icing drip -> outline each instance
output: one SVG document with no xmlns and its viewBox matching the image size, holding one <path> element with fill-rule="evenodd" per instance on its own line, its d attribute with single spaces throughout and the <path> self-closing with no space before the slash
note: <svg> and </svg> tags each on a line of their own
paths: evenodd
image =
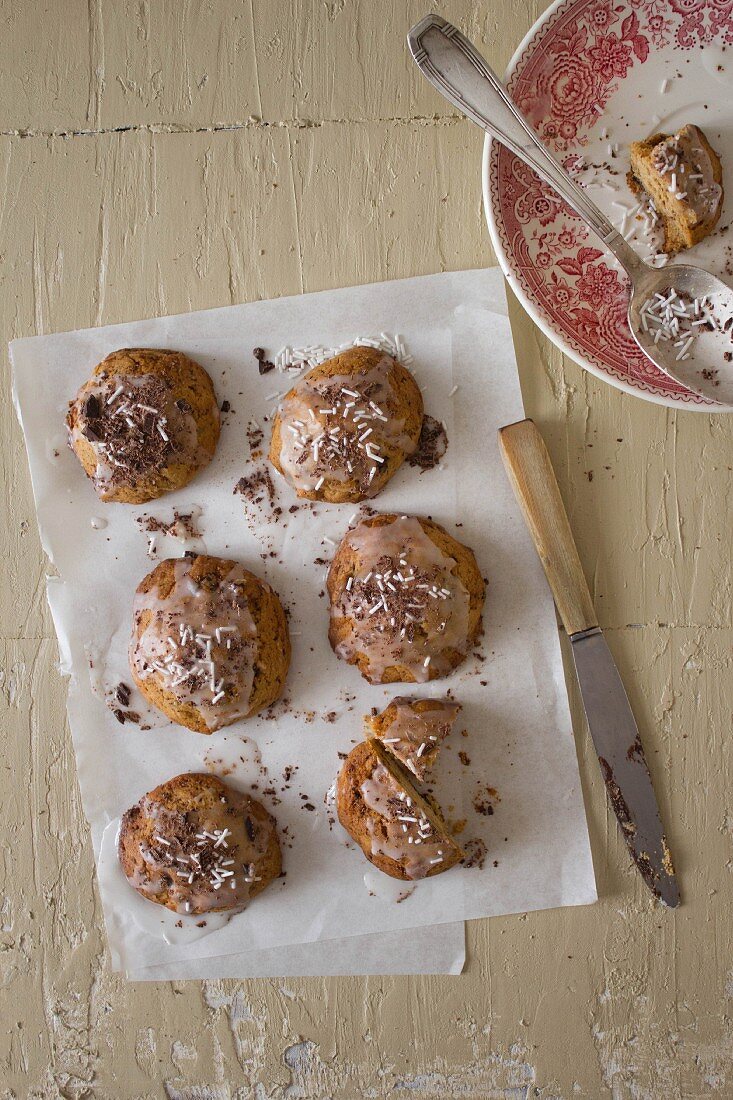
<svg viewBox="0 0 733 1100">
<path fill-rule="evenodd" d="M 421 879 L 442 862 L 450 843 L 434 831 L 424 813 L 419 809 L 382 763 L 377 763 L 369 778 L 361 785 L 360 792 L 365 804 L 372 812 L 367 821 L 367 827 L 371 837 L 372 854 L 386 856 L 402 864 L 409 879 Z"/>
<path fill-rule="evenodd" d="M 397 398 L 389 378 L 389 370 L 394 361 L 386 354 L 377 364 L 359 375 L 338 375 L 313 379 L 306 375 L 283 400 L 280 410 L 281 426 L 280 463 L 284 472 L 297 484 L 312 490 L 318 489 L 324 480 L 343 482 L 354 481 L 365 496 L 373 496 L 380 486 L 379 470 L 388 457 L 397 451 L 410 455 L 417 445 L 404 431 L 404 419 L 396 417 Z"/>
<path fill-rule="evenodd" d="M 118 486 L 136 486 L 139 481 L 176 463 L 195 464 L 199 458 L 198 430 L 190 405 L 181 399 L 176 400 L 168 381 L 158 373 L 138 376 L 99 375 L 70 406 L 76 413 L 75 424 L 67 417 L 71 444 L 81 439 L 93 448 L 97 462 L 92 482 L 101 496 Z"/>
<path fill-rule="evenodd" d="M 153 825 L 149 842 L 140 845 L 141 862 L 127 878 L 131 885 L 154 897 L 166 892 L 175 903 L 175 911 L 179 913 L 202 914 L 216 909 L 241 910 L 247 905 L 254 884 L 262 881 L 257 869 L 269 848 L 273 827 L 260 807 L 246 796 L 229 788 L 222 788 L 225 792 L 215 810 L 195 803 L 184 813 L 169 809 L 146 794 L 138 804 L 142 814 Z"/>
<path fill-rule="evenodd" d="M 189 576 L 193 559 L 183 558 L 174 563 L 174 589 L 162 600 L 155 590 L 136 594 L 133 606 L 134 629 L 130 650 L 130 665 L 140 680 L 154 675 L 161 687 L 172 694 L 180 704 L 195 704 L 210 731 L 248 715 L 253 682 L 257 632 L 246 598 L 247 571 L 237 563 L 220 582 L 204 576 L 198 584 Z M 138 625 L 147 611 L 150 618 L 138 639 Z"/>
<path fill-rule="evenodd" d="M 336 653 L 348 661 L 365 652 L 369 658 L 368 679 L 379 683 L 388 667 L 399 666 L 408 670 L 416 683 L 429 681 L 431 673 L 445 676 L 452 668 L 445 651 L 453 649 L 465 655 L 468 645 L 469 593 L 455 572 L 456 562 L 433 543 L 415 517 L 401 516 L 389 524 L 379 526 L 360 523 L 345 536 L 345 543 L 352 548 L 358 560 L 356 570 L 330 611 L 334 619 L 348 619 L 348 634 L 337 644 Z"/>
</svg>

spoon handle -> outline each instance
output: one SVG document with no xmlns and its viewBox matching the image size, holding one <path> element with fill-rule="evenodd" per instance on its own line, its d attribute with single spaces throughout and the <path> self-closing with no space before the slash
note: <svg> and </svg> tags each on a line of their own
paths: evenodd
<svg viewBox="0 0 733 1100">
<path fill-rule="evenodd" d="M 582 218 L 614 254 L 631 277 L 646 265 L 609 220 L 545 147 L 511 100 L 503 84 L 468 39 L 454 26 L 437 15 L 428 15 L 410 30 L 407 37 L 412 56 L 423 74 L 445 98 L 470 119 L 507 147 L 544 179 Z"/>
</svg>

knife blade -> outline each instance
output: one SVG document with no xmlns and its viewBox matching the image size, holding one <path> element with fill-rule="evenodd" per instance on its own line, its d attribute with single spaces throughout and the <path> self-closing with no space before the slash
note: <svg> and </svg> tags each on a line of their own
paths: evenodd
<svg viewBox="0 0 733 1100">
<path fill-rule="evenodd" d="M 601 629 L 597 628 L 570 636 L 571 649 L 588 726 L 601 767 L 609 798 L 628 848 L 650 890 L 670 907 L 676 907 L 680 900 L 678 887 L 637 725 L 618 671 Z"/>
<path fill-rule="evenodd" d="M 617 818 L 628 849 L 645 883 L 656 897 L 673 909 L 679 904 L 680 895 L 636 721 L 614 661 L 598 622 L 547 449 L 537 428 L 530 419 L 499 429 L 499 445 L 504 464 L 536 547 L 569 640 L 587 722 L 601 768 L 610 804 Z"/>
</svg>

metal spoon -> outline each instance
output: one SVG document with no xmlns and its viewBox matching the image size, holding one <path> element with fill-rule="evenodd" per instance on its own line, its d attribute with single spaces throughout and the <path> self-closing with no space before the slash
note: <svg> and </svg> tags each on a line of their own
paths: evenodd
<svg viewBox="0 0 733 1100">
<path fill-rule="evenodd" d="M 473 45 L 455 27 L 437 15 L 427 15 L 408 32 L 408 43 L 414 60 L 425 76 L 455 107 L 523 160 L 569 204 L 617 258 L 632 282 L 627 320 L 633 337 L 650 360 L 666 375 L 698 394 L 721 405 L 733 405 L 733 362 L 726 362 L 725 352 L 733 349 L 729 327 L 722 328 L 733 315 L 733 291 L 722 280 L 702 269 L 686 264 L 675 264 L 659 269 L 648 266 L 601 211 L 544 146 L 509 97 L 505 87 Z M 676 293 L 671 306 L 686 309 L 688 316 L 683 319 L 684 330 L 696 319 L 698 323 L 688 331 L 700 334 L 686 347 L 687 338 L 680 344 L 674 336 L 653 341 L 659 326 L 649 313 L 675 314 L 661 302 Z M 706 326 L 705 317 L 711 318 L 712 331 Z"/>
</svg>

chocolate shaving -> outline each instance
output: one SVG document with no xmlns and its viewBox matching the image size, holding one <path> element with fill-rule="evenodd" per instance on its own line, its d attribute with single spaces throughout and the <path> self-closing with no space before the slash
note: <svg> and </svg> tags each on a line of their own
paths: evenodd
<svg viewBox="0 0 733 1100">
<path fill-rule="evenodd" d="M 424 414 L 420 435 L 416 451 L 407 460 L 410 465 L 418 467 L 423 471 L 431 469 L 439 464 L 447 451 L 448 441 L 446 430 L 443 424 L 432 416 Z"/>
<path fill-rule="evenodd" d="M 482 870 L 488 851 L 486 843 L 480 838 L 476 837 L 469 840 L 462 845 L 466 856 L 461 861 L 462 866 L 469 868 L 477 867 Z"/>
<path fill-rule="evenodd" d="M 266 358 L 266 354 L 263 348 L 259 347 L 253 348 L 253 354 L 259 365 L 259 373 L 261 376 L 266 374 L 275 369 L 275 364 Z"/>
<path fill-rule="evenodd" d="M 146 514 L 135 519 L 142 532 L 159 533 L 183 541 L 201 538 L 201 532 L 198 527 L 193 512 L 181 512 L 174 510 L 173 517 L 169 522 L 158 517 Z"/>
<path fill-rule="evenodd" d="M 129 706 L 131 695 L 131 690 L 127 684 L 120 682 L 117 686 L 115 693 L 118 702 L 124 707 Z"/>
<path fill-rule="evenodd" d="M 98 418 L 100 415 L 101 409 L 98 398 L 93 394 L 89 394 L 86 399 L 83 408 L 83 415 L 89 419 L 93 420 Z"/>
<path fill-rule="evenodd" d="M 269 470 L 264 466 L 254 471 L 251 475 L 240 478 L 234 488 L 233 493 L 241 496 L 246 500 L 255 505 L 261 505 L 266 502 L 272 507 L 277 497 L 277 492 L 271 476 Z"/>
</svg>

